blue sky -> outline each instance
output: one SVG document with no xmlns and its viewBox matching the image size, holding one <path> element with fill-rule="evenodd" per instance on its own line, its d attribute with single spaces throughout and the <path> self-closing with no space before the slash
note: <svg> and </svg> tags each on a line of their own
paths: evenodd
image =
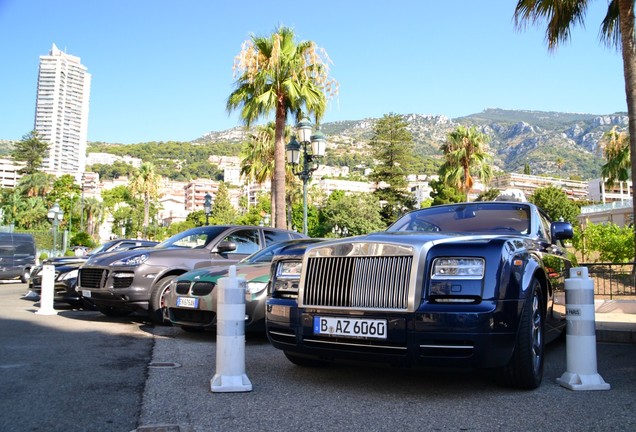
<svg viewBox="0 0 636 432">
<path fill-rule="evenodd" d="M 0 139 L 19 139 L 33 128 L 39 55 L 47 55 L 53 43 L 80 59 L 92 75 L 88 140 L 130 144 L 151 141 L 191 141 L 210 131 L 219 131 L 240 125 L 237 114 L 227 114 L 224 102 L 233 88 L 232 64 L 243 43 L 251 34 L 268 35 L 280 24 L 294 28 L 299 40 L 311 40 L 327 51 L 332 61 L 331 74 L 340 84 L 339 96 L 332 101 L 322 122 L 380 117 L 391 112 L 443 115 L 454 118 L 494 108 L 609 114 L 626 109 L 621 53 L 600 43 L 598 33 L 608 0 L 593 0 L 588 11 L 585 28 L 575 27 L 571 41 L 550 54 L 545 43 L 544 25 L 517 32 L 512 18 L 516 0 L 467 0 L 450 2 L 427 0 L 324 0 L 312 2 L 245 0 L 0 0 Z"/>
</svg>

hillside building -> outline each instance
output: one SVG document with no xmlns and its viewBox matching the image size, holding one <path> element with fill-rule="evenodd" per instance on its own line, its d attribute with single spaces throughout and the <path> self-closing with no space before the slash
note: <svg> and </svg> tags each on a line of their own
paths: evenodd
<svg viewBox="0 0 636 432">
<path fill-rule="evenodd" d="M 584 181 L 571 180 L 560 178 L 547 177 L 514 173 L 510 173 L 494 177 L 490 182 L 489 187 L 501 190 L 512 189 L 519 189 L 528 197 L 534 193 L 537 189 L 549 187 L 553 186 L 561 189 L 573 200 L 584 200 L 588 199 L 588 183 Z"/>
<path fill-rule="evenodd" d="M 87 141 L 89 102 L 91 77 L 86 67 L 80 63 L 80 58 L 61 51 L 53 44 L 49 54 L 40 56 L 37 90 L 35 121 L 34 129 L 39 133 L 43 140 L 49 143 L 49 151 L 43 161 L 42 167 L 46 170 L 70 173 L 85 172 Z"/>
</svg>

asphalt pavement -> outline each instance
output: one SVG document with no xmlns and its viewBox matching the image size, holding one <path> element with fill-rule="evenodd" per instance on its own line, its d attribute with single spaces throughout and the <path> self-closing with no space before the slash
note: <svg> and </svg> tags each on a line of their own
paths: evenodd
<svg viewBox="0 0 636 432">
<path fill-rule="evenodd" d="M 18 298 L 26 285 L 4 285 L 0 286 L 0 430 L 5 431 L 113 431 L 131 432 L 283 431 L 296 430 L 327 431 L 517 431 L 521 430 L 566 431 L 636 431 L 636 315 L 613 307 L 596 314 L 598 375 L 612 388 L 601 391 L 574 391 L 559 385 L 556 380 L 566 372 L 566 342 L 558 341 L 548 346 L 543 384 L 535 391 L 521 391 L 498 387 L 489 371 L 456 372 L 341 365 L 319 368 L 302 368 L 289 363 L 281 352 L 271 347 L 264 334 L 247 334 L 245 345 L 245 371 L 253 390 L 244 392 L 212 392 L 210 382 L 216 372 L 216 336 L 214 332 L 189 333 L 175 327 L 152 327 L 140 317 L 110 318 L 93 311 L 62 309 L 53 316 L 38 315 L 36 304 Z"/>
<path fill-rule="evenodd" d="M 636 431 L 636 345 L 635 341 L 636 315 L 613 310 L 597 315 L 597 360 L 598 376 L 611 386 L 607 391 L 568 390 L 556 382 L 567 370 L 566 342 L 558 341 L 548 345 L 544 381 L 536 391 L 522 391 L 503 388 L 495 384 L 492 374 L 486 371 L 459 372 L 367 367 L 338 365 L 322 368 L 303 368 L 291 364 L 281 352 L 271 347 L 264 335 L 247 334 L 245 344 L 245 373 L 253 388 L 248 392 L 224 393 L 211 392 L 210 381 L 216 372 L 216 335 L 212 332 L 192 334 L 173 327 L 156 328 L 152 362 L 163 367 L 150 368 L 145 388 L 138 432 L 271 431 L 305 430 L 318 431 L 506 431 L 532 430 L 553 431 Z"/>
</svg>

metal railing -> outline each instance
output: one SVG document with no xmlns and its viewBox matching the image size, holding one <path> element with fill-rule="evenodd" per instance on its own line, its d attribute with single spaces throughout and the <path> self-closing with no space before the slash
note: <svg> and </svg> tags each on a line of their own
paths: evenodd
<svg viewBox="0 0 636 432">
<path fill-rule="evenodd" d="M 624 299 L 636 299 L 636 263 L 631 262 L 629 263 L 581 263 L 578 265 L 587 267 L 589 277 L 593 279 L 594 285 L 595 297 L 609 299 L 619 298 Z"/>
</svg>

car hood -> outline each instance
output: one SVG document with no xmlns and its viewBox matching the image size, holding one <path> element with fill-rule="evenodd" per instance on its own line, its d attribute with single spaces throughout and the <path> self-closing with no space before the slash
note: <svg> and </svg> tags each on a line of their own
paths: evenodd
<svg viewBox="0 0 636 432">
<path fill-rule="evenodd" d="M 201 281 L 217 282 L 222 277 L 228 277 L 229 266 L 213 266 L 190 271 L 185 273 L 177 278 L 181 281 L 185 280 L 192 281 L 196 280 Z M 236 270 L 237 276 L 245 278 L 245 280 L 250 281 L 269 274 L 271 263 L 267 261 L 266 263 L 248 264 L 236 264 Z"/>
<path fill-rule="evenodd" d="M 413 247 L 417 249 L 426 244 L 436 243 L 463 242 L 471 241 L 476 242 L 487 242 L 503 238 L 519 238 L 521 235 L 512 234 L 508 233 L 500 235 L 494 234 L 484 234 L 458 233 L 446 232 L 442 233 L 436 232 L 429 233 L 415 232 L 382 232 L 318 243 L 307 247 L 308 250 L 314 250 L 326 247 L 337 246 L 346 247 L 348 245 L 369 243 L 370 244 L 393 244 Z M 348 254 L 346 249 L 342 249 L 338 254 Z"/>
<path fill-rule="evenodd" d="M 153 255 L 157 255 L 177 248 L 157 249 L 150 247 L 148 248 L 139 248 L 121 251 L 109 252 L 102 253 L 92 256 L 90 256 L 87 262 L 88 265 L 109 265 L 117 261 L 144 254 Z"/>
<path fill-rule="evenodd" d="M 88 256 L 80 256 L 82 257 L 74 256 L 69 256 L 67 257 L 63 257 L 49 258 L 43 261 L 43 264 L 48 264 L 53 265 L 57 267 L 61 265 L 74 264 L 80 265 L 87 261 Z"/>
</svg>

